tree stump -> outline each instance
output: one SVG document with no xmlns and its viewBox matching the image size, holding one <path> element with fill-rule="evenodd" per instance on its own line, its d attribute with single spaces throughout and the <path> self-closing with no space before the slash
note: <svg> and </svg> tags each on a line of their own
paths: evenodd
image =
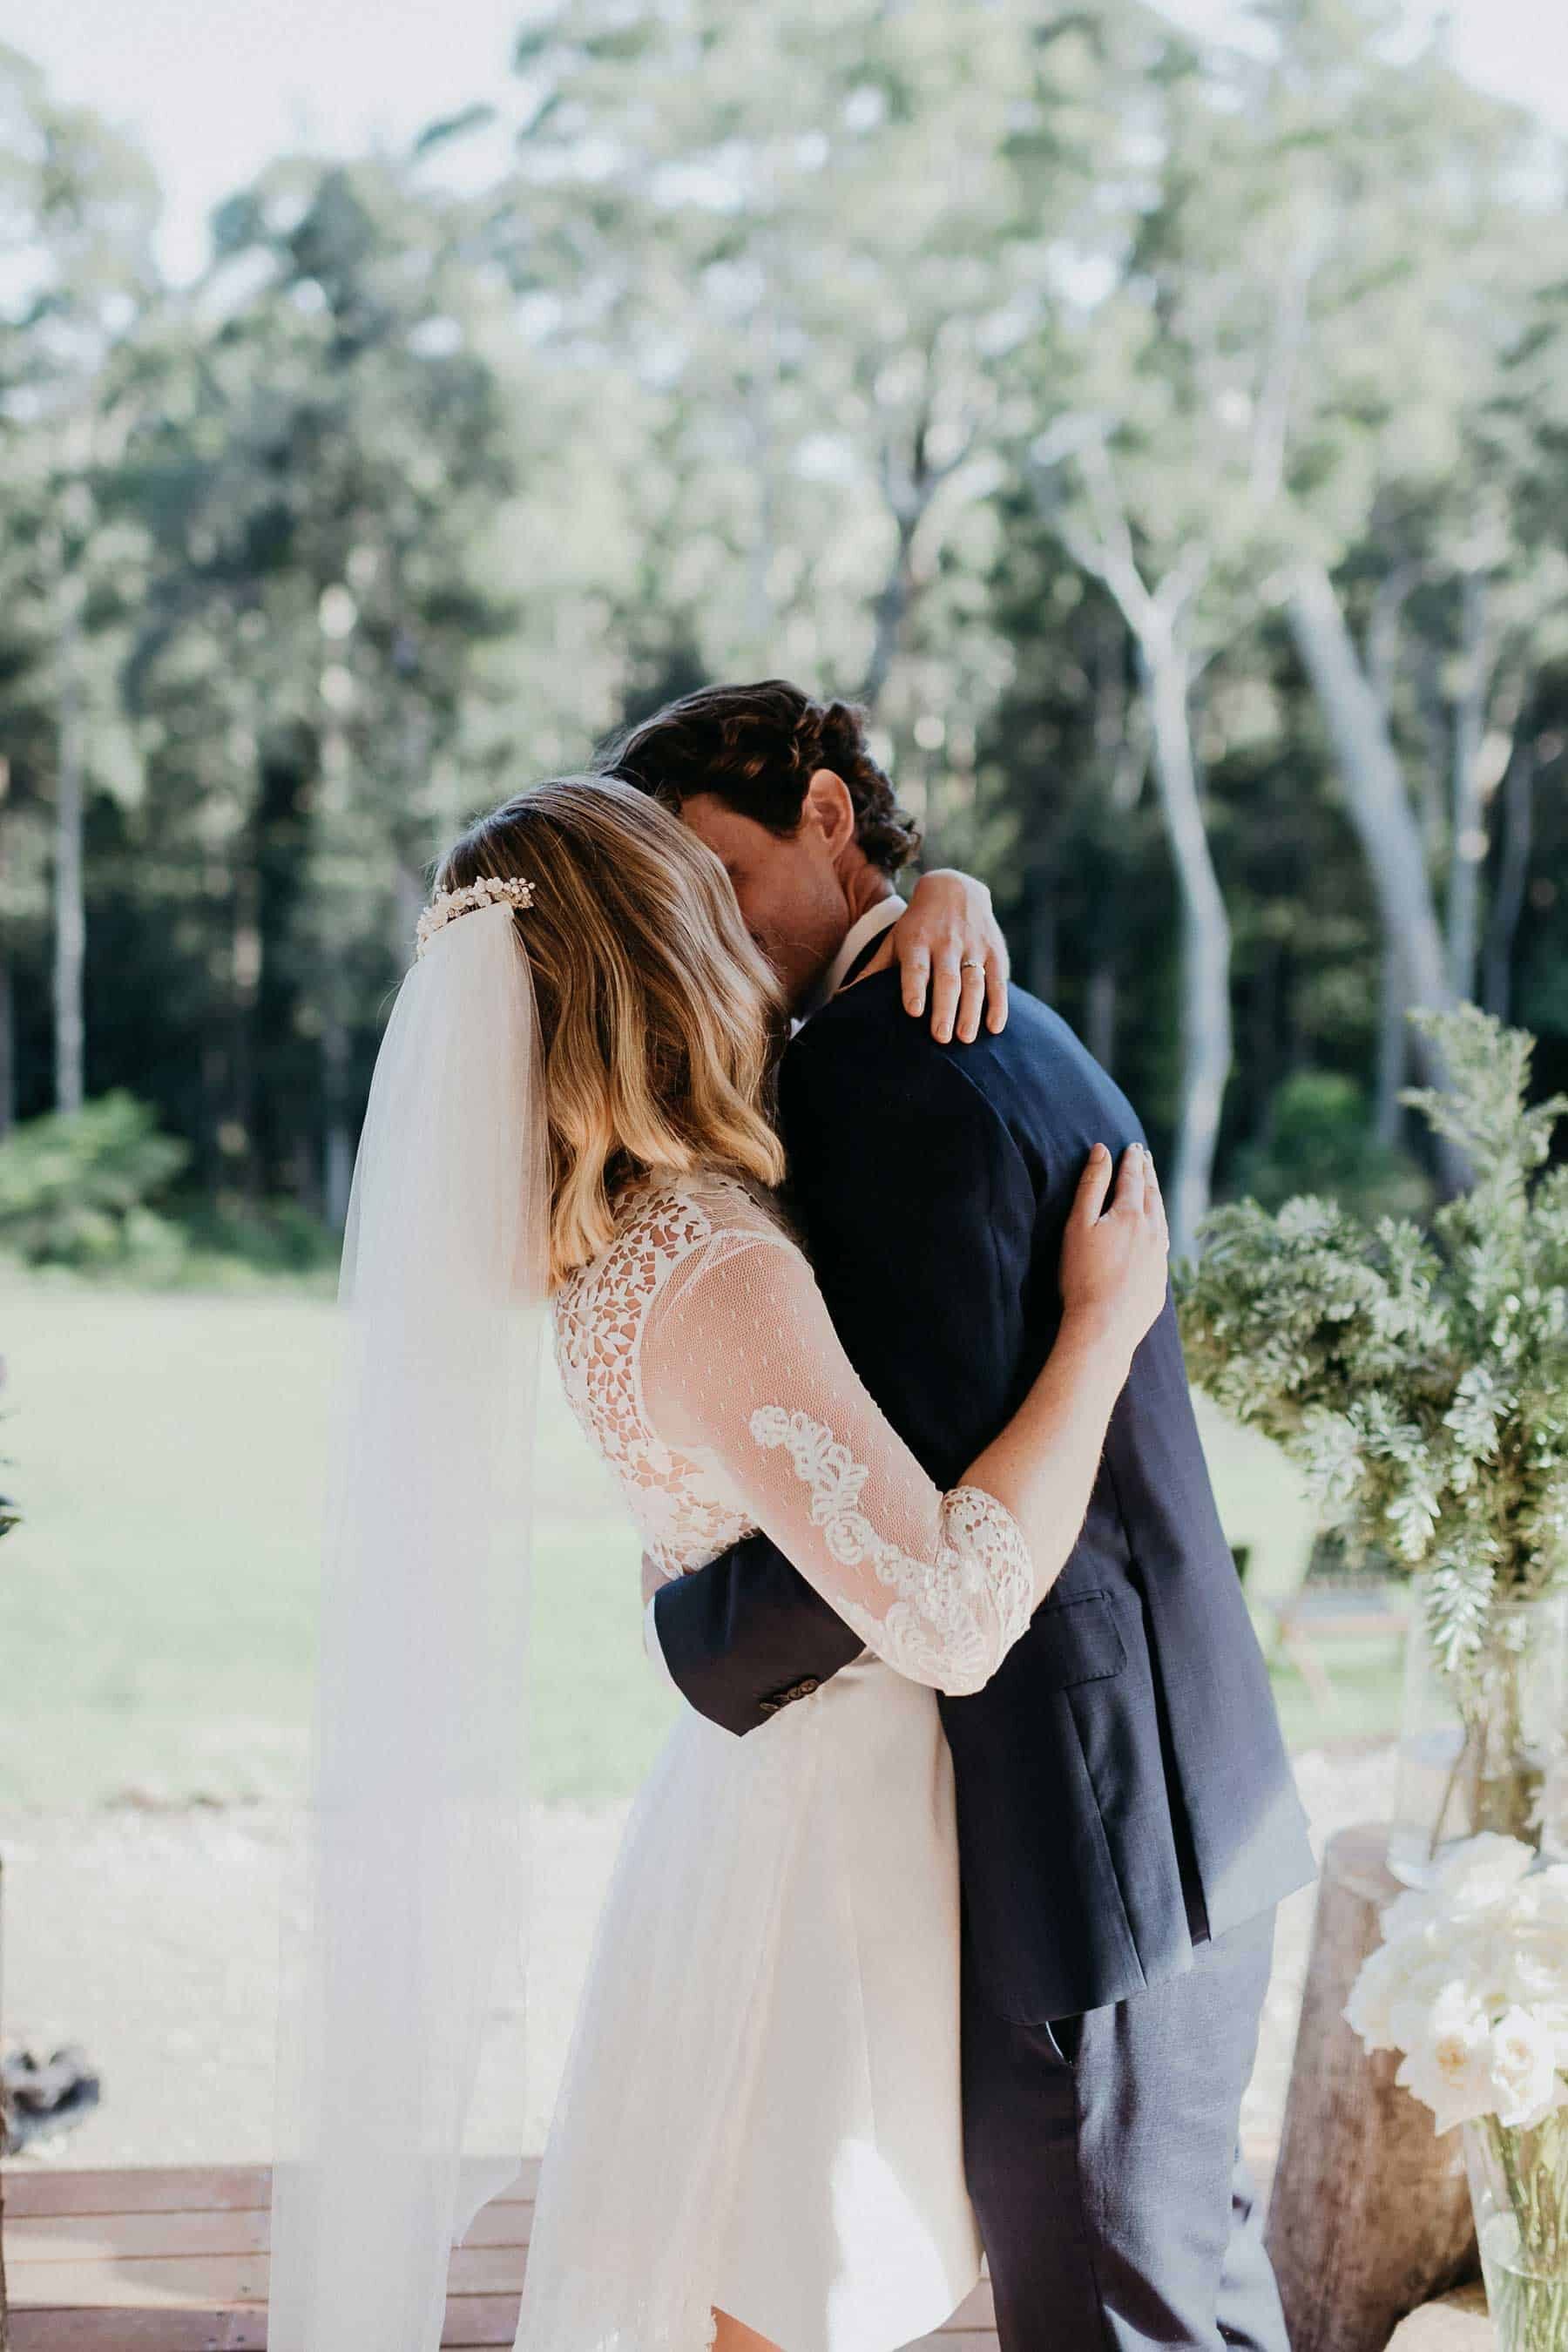
<svg viewBox="0 0 1568 2352">
<path fill-rule="evenodd" d="M 1268 2218 L 1268 2242 L 1280 2288 L 1293 2352 L 1384 2352 L 1395 2326 L 1411 2311 L 1479 2273 L 1459 2132 L 1438 2137 L 1431 2111 L 1396 2085 L 1397 2053 L 1367 2054 L 1342 2014 L 1362 1962 L 1381 1940 L 1380 1915 L 1403 1889 L 1386 1865 L 1387 1827 L 1365 1824 L 1339 1832 L 1329 1843 L 1319 1890 L 1308 1978 Z"/>
</svg>

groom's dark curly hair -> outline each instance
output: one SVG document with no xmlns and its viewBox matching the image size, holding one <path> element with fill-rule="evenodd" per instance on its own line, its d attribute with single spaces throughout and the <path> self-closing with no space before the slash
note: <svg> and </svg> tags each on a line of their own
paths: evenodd
<svg viewBox="0 0 1568 2352">
<path fill-rule="evenodd" d="M 818 702 L 787 680 L 705 688 L 672 702 L 608 743 L 595 760 L 595 771 L 636 784 L 678 813 L 687 800 L 708 793 L 784 838 L 797 831 L 809 780 L 820 769 L 831 769 L 847 785 L 856 812 L 856 840 L 868 861 L 889 875 L 897 874 L 919 851 L 921 837 L 910 814 L 899 805 L 890 780 L 868 749 L 865 710 L 842 701 Z"/>
</svg>

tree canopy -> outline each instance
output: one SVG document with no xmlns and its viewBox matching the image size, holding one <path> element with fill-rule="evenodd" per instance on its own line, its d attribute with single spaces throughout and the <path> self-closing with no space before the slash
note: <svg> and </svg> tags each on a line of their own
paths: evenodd
<svg viewBox="0 0 1568 2352">
<path fill-rule="evenodd" d="M 1052 997 L 1135 1097 L 1167 1153 L 1184 1240 L 1213 1194 L 1277 1188 L 1290 1149 L 1363 1201 L 1419 1195 L 1402 1085 L 1444 1077 L 1407 1008 L 1471 1000 L 1538 1030 L 1542 1083 L 1568 1076 L 1563 765 L 1568 727 L 1568 234 L 1563 151 L 1529 115 L 1469 88 L 1386 0 L 1263 0 L 1237 45 L 1195 42 L 1139 0 L 946 8 L 931 0 L 785 0 L 761 13 L 706 0 L 560 0 L 528 16 L 510 81 L 395 154 L 282 154 L 214 213 L 207 267 L 176 287 L 154 265 L 155 178 L 120 132 L 57 101 L 26 57 L 0 51 L 0 201 L 17 268 L 0 305 L 0 1129 L 127 1092 L 185 1145 L 186 1197 L 240 1216 L 280 1202 L 336 1223 L 374 1045 L 434 856 L 466 815 L 532 777 L 580 768 L 607 731 L 705 677 L 780 674 L 865 700 L 933 856 L 992 880 L 1026 981 Z"/>
</svg>

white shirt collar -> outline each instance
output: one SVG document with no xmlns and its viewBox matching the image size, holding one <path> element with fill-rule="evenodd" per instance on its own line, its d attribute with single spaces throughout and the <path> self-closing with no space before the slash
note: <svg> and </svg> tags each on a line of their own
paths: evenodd
<svg viewBox="0 0 1568 2352">
<path fill-rule="evenodd" d="M 876 902 L 851 926 L 816 992 L 804 1010 L 803 1018 L 818 1010 L 837 993 L 852 966 L 868 944 L 897 923 L 907 910 L 905 903 L 895 892 Z"/>
</svg>

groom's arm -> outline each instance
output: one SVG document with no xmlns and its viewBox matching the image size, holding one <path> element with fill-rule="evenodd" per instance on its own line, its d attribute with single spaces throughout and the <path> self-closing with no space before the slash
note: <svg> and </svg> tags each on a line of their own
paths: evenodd
<svg viewBox="0 0 1568 2352">
<path fill-rule="evenodd" d="M 945 1487 L 954 1483 L 1006 1420 L 1037 1368 L 1024 1343 L 1037 1185 L 1001 1119 L 963 1071 L 963 1056 L 986 1045 L 942 1047 L 901 1011 L 892 974 L 858 983 L 854 1004 L 815 1020 L 791 1047 L 781 1074 L 781 1121 L 790 1156 L 791 1201 L 830 1313 L 856 1370 L 931 1475 Z M 655 1594 L 654 1634 L 674 1683 L 696 1710 L 737 1734 L 754 1728 L 859 1655 L 862 1644 L 765 1537 L 754 1536 Z"/>
</svg>

